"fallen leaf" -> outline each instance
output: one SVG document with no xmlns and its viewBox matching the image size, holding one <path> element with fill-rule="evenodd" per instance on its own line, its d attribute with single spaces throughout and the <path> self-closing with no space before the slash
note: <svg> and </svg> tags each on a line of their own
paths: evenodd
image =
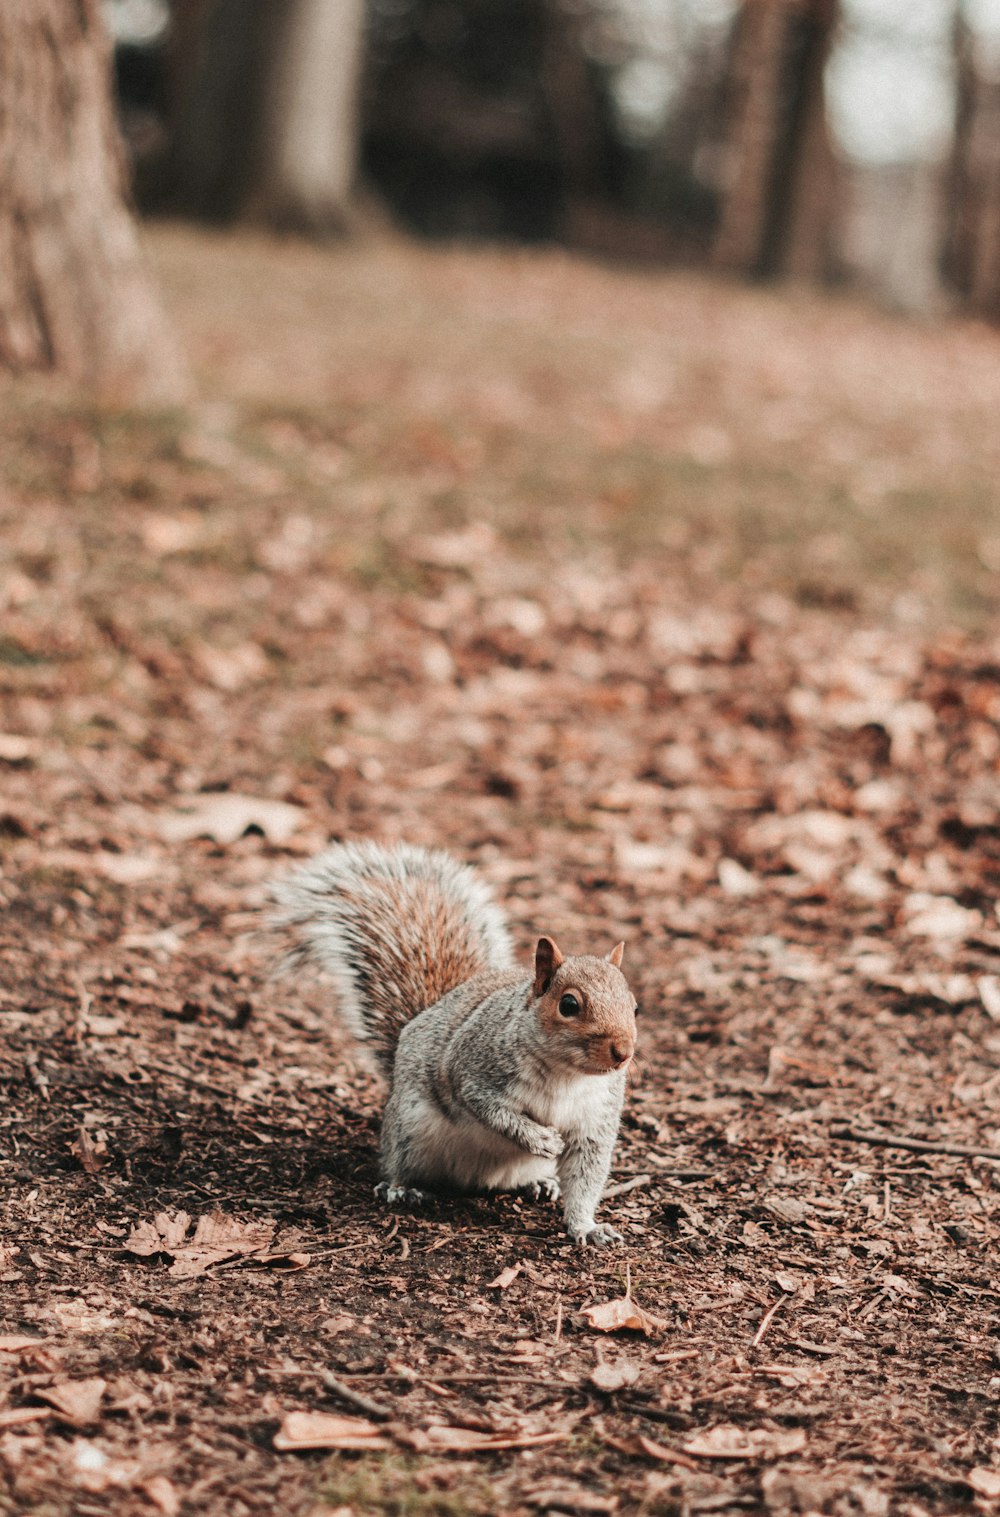
<svg viewBox="0 0 1000 1517">
<path fill-rule="evenodd" d="M 157 822 L 158 830 L 166 842 L 175 844 L 206 836 L 224 846 L 235 842 L 250 830 L 258 830 L 273 844 L 280 846 L 285 843 L 304 821 L 305 813 L 302 808 L 285 802 L 231 792 L 214 792 L 195 797 L 182 808 L 160 816 Z"/>
<path fill-rule="evenodd" d="M 189 1279 L 200 1275 L 213 1265 L 234 1257 L 256 1254 L 267 1249 L 273 1238 L 275 1227 L 274 1222 L 268 1219 L 244 1223 L 218 1212 L 213 1212 L 200 1218 L 192 1238 L 176 1250 L 175 1261 L 168 1272 L 175 1279 Z"/>
<path fill-rule="evenodd" d="M 84 1171 L 90 1175 L 96 1175 L 104 1165 L 108 1151 L 105 1133 L 95 1132 L 93 1136 L 82 1125 L 77 1136 L 68 1146 L 71 1153 L 76 1157 Z"/>
<path fill-rule="evenodd" d="M 589 1377 L 590 1383 L 600 1390 L 607 1392 L 614 1392 L 635 1384 L 641 1372 L 641 1364 L 635 1360 L 621 1359 L 611 1362 L 598 1359 Z"/>
<path fill-rule="evenodd" d="M 509 1287 L 522 1271 L 523 1265 L 519 1262 L 504 1268 L 497 1277 L 489 1283 L 486 1288 L 504 1290 Z"/>
<path fill-rule="evenodd" d="M 90 1306 L 81 1298 L 77 1297 L 66 1301 L 54 1301 L 49 1309 L 60 1323 L 64 1330 L 85 1333 L 100 1333 L 119 1326 L 119 1317 Z"/>
<path fill-rule="evenodd" d="M 140 1257 L 148 1257 L 162 1252 L 174 1253 L 186 1234 L 192 1218 L 182 1210 L 172 1217 L 167 1213 L 158 1213 L 153 1222 L 142 1222 L 135 1225 L 123 1245 L 124 1250 Z"/>
<path fill-rule="evenodd" d="M 49 1343 L 51 1340 L 47 1337 L 35 1335 L 19 1334 L 0 1334 L 0 1352 L 7 1353 L 17 1353 Z"/>
<path fill-rule="evenodd" d="M 273 1446 L 280 1452 L 314 1449 L 384 1450 L 390 1447 L 390 1442 L 378 1425 L 366 1419 L 339 1415 L 334 1413 L 293 1411 L 285 1414 L 280 1427 L 273 1437 Z"/>
<path fill-rule="evenodd" d="M 597 1331 L 608 1333 L 630 1330 L 640 1332 L 649 1337 L 667 1327 L 664 1321 L 653 1316 L 640 1307 L 630 1295 L 584 1309 L 583 1314 L 587 1319 L 588 1325 Z"/>
<path fill-rule="evenodd" d="M 350 1314 L 341 1312 L 325 1319 L 319 1324 L 319 1331 L 325 1335 L 332 1336 L 349 1330 L 355 1327 L 358 1320 Z"/>
<path fill-rule="evenodd" d="M 976 1467 L 971 1470 L 966 1478 L 969 1485 L 977 1494 L 990 1499 L 1000 1498 L 1000 1470 L 993 1469 L 986 1467 Z"/>
<path fill-rule="evenodd" d="M 58 1382 L 49 1387 L 37 1391 L 38 1397 L 46 1402 L 74 1426 L 82 1427 L 92 1423 L 97 1419 L 107 1383 L 103 1378 L 96 1377 L 83 1380 Z"/>
<path fill-rule="evenodd" d="M 685 1452 L 703 1458 L 738 1459 L 778 1458 L 800 1451 L 806 1445 L 806 1435 L 803 1429 L 775 1430 L 760 1428 L 744 1428 L 736 1425 L 722 1424 L 708 1429 L 687 1440 L 682 1446 Z"/>
<path fill-rule="evenodd" d="M 306 1255 L 277 1254 L 271 1259 L 265 1257 L 274 1237 L 275 1225 L 272 1219 L 263 1219 L 246 1223 L 217 1211 L 200 1217 L 192 1237 L 186 1236 L 192 1218 L 182 1211 L 172 1217 L 166 1213 L 159 1213 L 152 1223 L 146 1222 L 135 1225 L 122 1247 L 141 1258 L 163 1253 L 173 1256 L 174 1261 L 168 1272 L 175 1279 L 195 1278 L 214 1265 L 236 1257 L 260 1255 L 263 1262 L 289 1262 L 299 1269 L 310 1261 Z"/>
</svg>

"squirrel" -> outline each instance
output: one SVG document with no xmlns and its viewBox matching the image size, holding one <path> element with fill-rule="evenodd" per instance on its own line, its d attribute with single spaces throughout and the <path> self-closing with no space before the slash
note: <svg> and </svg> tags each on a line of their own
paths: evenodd
<svg viewBox="0 0 1000 1517">
<path fill-rule="evenodd" d="M 388 847 L 362 842 L 334 845 L 272 888 L 276 925 L 293 931 L 294 943 L 284 967 L 317 966 L 334 980 L 341 1019 L 357 1040 L 369 1044 L 390 1086 L 381 1126 L 379 1199 L 391 1206 L 418 1204 L 430 1193 L 524 1190 L 536 1199 L 562 1200 L 566 1231 L 579 1244 L 599 1246 L 623 1240 L 614 1228 L 594 1218 L 608 1176 L 636 1037 L 636 1001 L 621 970 L 624 942 L 605 956 L 564 956 L 551 936 L 538 938 L 531 977 L 517 969 L 505 918 L 474 871 L 442 852 L 405 844 Z"/>
</svg>

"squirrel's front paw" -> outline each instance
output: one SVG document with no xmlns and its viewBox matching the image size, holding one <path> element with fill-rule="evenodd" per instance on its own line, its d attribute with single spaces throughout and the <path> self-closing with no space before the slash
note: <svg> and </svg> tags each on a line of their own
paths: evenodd
<svg viewBox="0 0 1000 1517">
<path fill-rule="evenodd" d="M 539 1127 L 537 1137 L 534 1137 L 530 1151 L 534 1156 L 547 1159 L 556 1160 L 562 1153 L 565 1145 L 562 1135 L 554 1128 Z"/>
<path fill-rule="evenodd" d="M 385 1204 L 391 1207 L 402 1207 L 418 1206 L 426 1202 L 429 1198 L 427 1193 L 416 1188 L 399 1185 L 394 1185 L 383 1180 L 375 1186 L 374 1192 L 376 1197 Z"/>
<path fill-rule="evenodd" d="M 555 1176 L 550 1176 L 529 1183 L 522 1187 L 523 1193 L 530 1199 L 536 1201 L 559 1201 L 561 1194 L 559 1179 Z"/>
<path fill-rule="evenodd" d="M 587 1229 L 572 1234 L 573 1240 L 583 1246 L 602 1248 L 614 1243 L 619 1243 L 624 1241 L 623 1235 L 609 1224 L 593 1224 Z"/>
</svg>

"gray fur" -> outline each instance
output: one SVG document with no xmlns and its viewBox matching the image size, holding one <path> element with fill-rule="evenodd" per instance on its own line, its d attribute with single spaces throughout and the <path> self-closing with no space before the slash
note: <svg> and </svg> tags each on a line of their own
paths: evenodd
<svg viewBox="0 0 1000 1517">
<path fill-rule="evenodd" d="M 274 889 L 281 923 L 300 934 L 290 964 L 311 960 L 334 978 L 341 1015 L 359 1038 L 372 1040 L 392 1074 L 381 1134 L 381 1198 L 394 1205 L 427 1191 L 461 1192 L 520 1189 L 561 1196 L 567 1231 L 576 1242 L 602 1245 L 621 1237 L 612 1228 L 595 1222 L 595 1212 L 609 1172 L 626 1086 L 625 1068 L 594 1073 L 574 1064 L 572 1045 L 544 1025 L 530 979 L 515 970 L 505 921 L 479 879 L 447 856 L 404 845 L 389 850 L 365 842 L 333 847 Z M 428 1004 L 426 966 L 443 956 L 464 966 L 461 980 Z M 603 961 L 587 958 L 565 961 L 599 977 L 620 974 Z M 413 904 L 413 915 L 399 913 L 400 899 Z"/>
</svg>

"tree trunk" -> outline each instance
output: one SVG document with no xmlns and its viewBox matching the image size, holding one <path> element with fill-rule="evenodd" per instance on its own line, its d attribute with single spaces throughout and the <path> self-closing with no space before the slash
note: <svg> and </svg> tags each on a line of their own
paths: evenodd
<svg viewBox="0 0 1000 1517">
<path fill-rule="evenodd" d="M 1000 316 L 1000 78 L 980 57 L 976 38 L 959 17 L 956 28 L 957 94 L 956 126 L 950 166 L 945 221 L 944 271 L 952 286 L 957 289 L 971 308 L 995 320 Z"/>
<path fill-rule="evenodd" d="M 837 0 L 745 0 L 735 34 L 730 68 L 728 160 L 721 218 L 713 255 L 715 265 L 758 276 L 784 274 L 819 278 L 829 273 L 836 206 L 836 166 L 826 123 L 823 74 L 837 17 Z"/>
<path fill-rule="evenodd" d="M 172 65 L 174 109 L 174 185 L 179 205 L 209 219 L 227 220 L 242 216 L 313 232 L 340 231 L 347 222 L 357 156 L 360 79 L 363 58 L 364 0 L 287 0 L 279 7 L 270 0 L 178 0 Z"/>
<path fill-rule="evenodd" d="M 150 403 L 176 401 L 183 391 L 182 366 L 142 259 L 134 223 L 125 202 L 123 162 L 112 105 L 109 43 L 100 19 L 98 0 L 0 0 L 0 366 L 13 371 L 52 370 L 87 388 L 104 401 Z"/>
<path fill-rule="evenodd" d="M 294 0 L 288 11 L 264 100 L 265 133 L 263 163 L 254 207 L 271 223 L 320 233 L 345 229 L 356 166 L 364 7 L 364 0 Z"/>
</svg>

